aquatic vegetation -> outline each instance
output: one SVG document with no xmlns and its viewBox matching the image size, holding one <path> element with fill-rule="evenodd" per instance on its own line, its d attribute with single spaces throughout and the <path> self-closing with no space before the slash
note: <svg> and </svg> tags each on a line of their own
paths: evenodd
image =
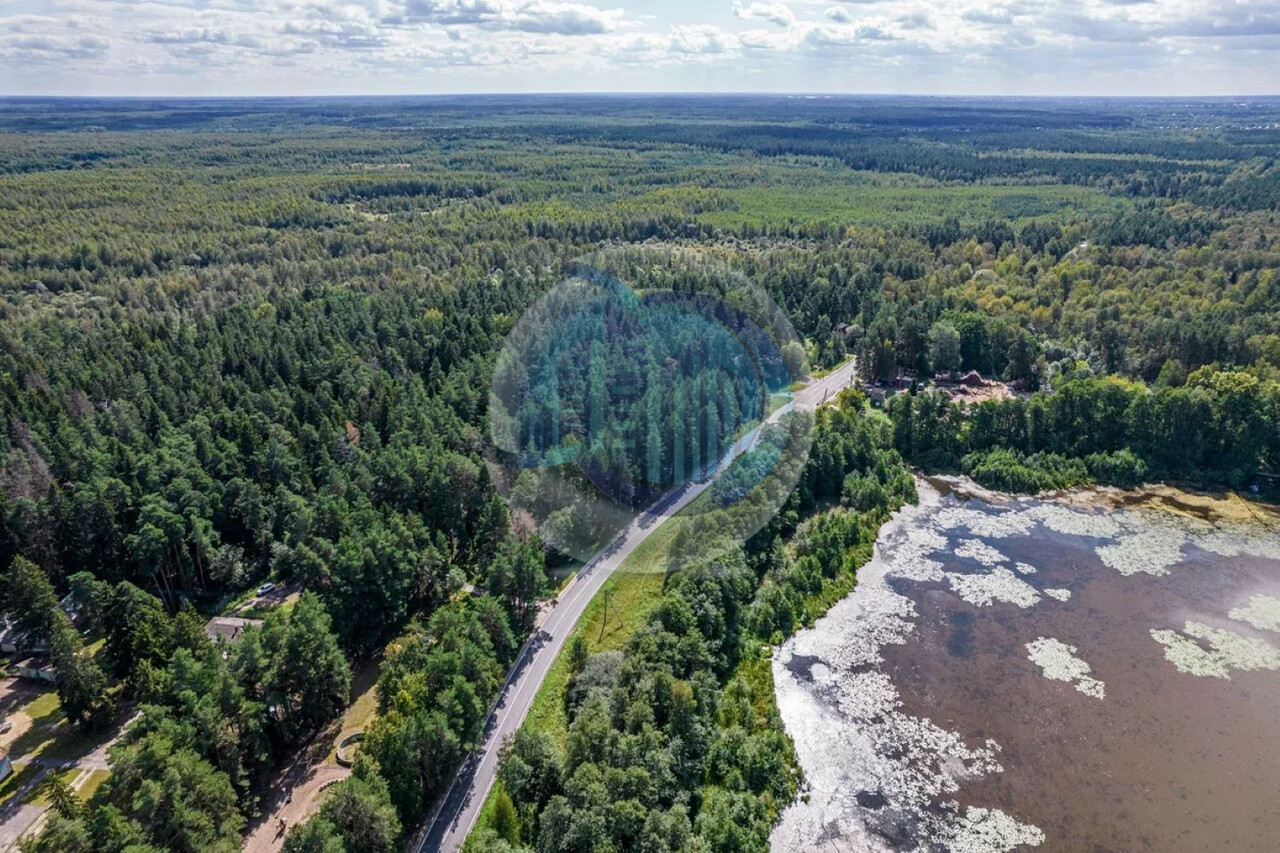
<svg viewBox="0 0 1280 853">
<path fill-rule="evenodd" d="M 930 839 L 964 839 L 966 844 L 976 845 L 983 839 L 1032 839 L 1039 830 L 994 811 L 971 809 L 962 817 L 955 805 L 936 807 L 941 798 L 954 795 L 964 781 L 1001 772 L 998 744 L 990 740 L 971 748 L 961 735 L 901 711 L 898 692 L 886 672 L 855 670 L 857 657 L 844 658 L 848 645 L 838 648 L 825 644 L 820 648 L 800 645 L 779 655 L 774 667 L 780 705 L 789 709 L 789 726 L 819 726 L 833 735 L 819 743 L 803 737 L 797 739 L 797 750 L 808 781 L 809 802 L 799 802 L 788 809 L 772 838 L 774 849 L 812 850 L 812 840 L 823 833 L 864 842 L 853 846 L 861 850 L 875 846 L 858 817 L 857 792 L 873 792 L 898 826 L 909 828 L 925 847 Z M 829 665 L 810 667 L 811 687 L 802 684 L 791 667 L 818 652 Z M 999 846 L 947 846 L 959 850 L 1009 850 L 1022 840 Z"/>
<path fill-rule="evenodd" d="M 1182 560 L 1182 551 L 1187 536 L 1180 531 L 1169 529 L 1157 529 L 1122 535 L 1115 543 L 1099 547 L 1096 552 L 1103 563 L 1126 576 L 1141 573 L 1159 576 L 1167 574 L 1171 567 Z"/>
<path fill-rule="evenodd" d="M 1280 632 L 1280 599 L 1264 595 L 1253 595 L 1246 606 L 1233 609 L 1227 613 L 1230 619 L 1246 622 L 1261 630 L 1267 630 Z"/>
<path fill-rule="evenodd" d="M 1079 692 L 1102 700 L 1105 695 L 1105 685 L 1102 681 L 1092 677 L 1090 665 L 1076 655 L 1077 648 L 1054 638 L 1039 637 L 1036 641 L 1026 644 L 1029 659 L 1041 669 L 1044 677 L 1053 680 L 1072 682 Z"/>
<path fill-rule="evenodd" d="M 963 527 L 975 536 L 986 538 L 1006 538 L 1011 536 L 1028 534 L 1037 521 L 1030 513 L 1008 512 L 994 514 L 963 506 L 949 506 L 941 509 L 931 519 L 933 526 L 940 530 L 954 530 Z"/>
<path fill-rule="evenodd" d="M 895 576 L 918 581 L 941 581 L 945 575 L 942 564 L 929 556 L 938 553 L 947 554 L 948 542 L 943 534 L 922 525 L 909 526 L 889 537 L 890 544 L 883 551 L 885 563 Z"/>
<path fill-rule="evenodd" d="M 977 539 L 968 539 L 961 542 L 954 552 L 957 557 L 973 559 L 986 566 L 996 566 L 1006 561 L 1005 556 L 995 548 Z"/>
<path fill-rule="evenodd" d="M 894 849 L 906 837 L 920 850 L 1001 851 L 1044 844 L 1049 836 L 1035 823 L 1041 814 L 1020 799 L 1009 814 L 987 803 L 959 800 L 969 781 L 1005 771 L 1001 763 L 1000 729 L 976 747 L 950 721 L 932 720 L 921 696 L 884 664 L 892 646 L 912 643 L 919 616 L 913 586 L 928 585 L 931 596 L 947 589 L 965 603 L 943 604 L 943 615 L 961 615 L 966 606 L 998 608 L 993 622 L 1031 618 L 1036 604 L 1070 602 L 1094 577 L 1121 584 L 1114 576 L 1167 575 L 1175 566 L 1205 561 L 1197 546 L 1211 554 L 1265 556 L 1279 544 L 1264 527 L 1237 521 L 1215 523 L 1143 507 L 1114 507 L 1102 510 L 1095 505 L 1022 501 L 942 498 L 923 485 L 920 505 L 903 509 L 880 531 L 874 560 L 860 570 L 858 587 L 811 630 L 801 631 L 775 654 L 773 669 L 780 710 L 808 780 L 808 799 L 787 809 L 771 840 L 774 850 L 810 850 L 820 838 L 847 849 Z M 1229 679 L 1233 672 L 1280 668 L 1280 650 L 1264 641 L 1196 622 L 1187 622 L 1184 629 L 1150 631 L 1180 672 Z M 1046 635 L 1024 645 L 1025 634 L 1014 643 L 1043 676 L 1102 702 L 1108 687 L 1089 664 L 1090 651 Z M 1280 630 L 1280 600 L 1256 594 L 1230 612 L 1231 618 L 1261 630 Z M 967 655 L 957 629 L 934 622 L 923 641 L 930 654 Z M 1048 562 L 1041 563 L 1026 537 L 1042 537 Z M 1083 701 L 1076 704 L 1092 713 L 1111 713 L 1112 702 L 1099 707 Z M 1062 576 L 1063 569 L 1080 571 L 1078 580 Z"/>
<path fill-rule="evenodd" d="M 1163 629 L 1150 629 L 1151 636 L 1165 647 L 1165 656 L 1180 672 L 1198 676 L 1230 679 L 1231 670 L 1251 671 L 1280 669 L 1280 650 L 1262 641 L 1189 620 L 1182 632 Z"/>
<path fill-rule="evenodd" d="M 1007 850 L 1019 843 L 1034 843 L 1036 828 L 1019 822 L 996 810 L 970 808 L 963 815 L 956 804 L 938 806 L 942 798 L 955 794 L 964 781 L 1001 772 L 999 744 L 991 740 L 973 747 L 959 734 L 903 711 L 898 691 L 887 673 L 879 669 L 882 647 L 904 642 L 913 629 L 916 610 L 910 599 L 896 593 L 886 581 L 888 576 L 952 580 L 969 576 L 941 572 L 941 564 L 924 556 L 947 545 L 944 539 L 926 526 L 932 508 L 919 506 L 902 509 L 882 530 L 874 559 L 860 571 L 857 592 L 836 604 L 819 625 L 840 625 L 839 631 L 803 630 L 784 645 L 774 657 L 773 671 L 778 701 L 805 771 L 809 797 L 786 810 L 771 839 L 774 850 L 809 850 L 817 837 L 838 837 L 850 841 L 854 849 L 878 849 L 878 834 L 908 831 L 926 847 L 933 839 L 951 849 Z M 858 802 L 858 793 L 869 794 L 885 806 L 872 815 Z M 1003 846 L 980 846 L 983 840 L 1014 839 Z M 822 737 L 805 737 L 799 732 L 822 732 Z M 1018 580 L 1009 569 L 1000 569 L 1011 578 Z"/>
<path fill-rule="evenodd" d="M 1031 586 L 1006 567 L 997 567 L 990 573 L 976 574 L 946 573 L 946 578 L 952 589 L 966 601 L 976 606 L 988 606 L 996 602 L 1010 603 L 1023 608 L 1032 606 L 1041 600 L 1039 593 Z"/>
<path fill-rule="evenodd" d="M 1257 525 L 1228 524 L 1219 526 L 1211 532 L 1196 540 L 1196 544 L 1203 549 L 1222 556 L 1235 556 L 1248 555 L 1280 560 L 1280 535 L 1264 536 L 1257 535 Z"/>
<path fill-rule="evenodd" d="M 1068 535 L 1107 539 L 1113 539 L 1121 534 L 1122 528 L 1119 522 L 1112 516 L 1095 512 L 1084 511 L 1057 504 L 1045 503 L 1031 508 L 1022 513 L 1025 518 L 1037 521 L 1047 528 L 1056 532 Z"/>
<path fill-rule="evenodd" d="M 1045 841 L 1045 833 L 1037 827 L 1019 822 L 999 809 L 987 809 L 975 807 L 968 810 L 959 831 L 950 843 L 949 848 L 954 853 L 993 853 L 1012 850 L 1021 846 L 1038 846 Z"/>
</svg>

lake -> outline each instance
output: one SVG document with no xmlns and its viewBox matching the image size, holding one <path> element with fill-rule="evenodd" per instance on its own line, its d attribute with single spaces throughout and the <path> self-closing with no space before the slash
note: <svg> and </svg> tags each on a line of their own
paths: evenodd
<svg viewBox="0 0 1280 853">
<path fill-rule="evenodd" d="M 1280 829 L 1280 517 L 1238 498 L 1210 499 L 1162 487 L 1141 494 L 1096 489 L 1050 499 L 1009 499 L 954 481 L 920 481 L 921 504 L 903 509 L 881 530 L 874 560 L 860 571 L 858 587 L 811 628 L 800 632 L 778 649 L 773 666 L 779 706 L 808 782 L 773 834 L 774 850 L 1275 851 Z"/>
</svg>

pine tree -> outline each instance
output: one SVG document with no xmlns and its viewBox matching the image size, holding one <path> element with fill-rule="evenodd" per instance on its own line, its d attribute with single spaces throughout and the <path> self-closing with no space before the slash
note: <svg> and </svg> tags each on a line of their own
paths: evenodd
<svg viewBox="0 0 1280 853">
<path fill-rule="evenodd" d="M 49 773 L 39 786 L 41 793 L 49 802 L 53 810 L 66 819 L 74 820 L 83 812 L 83 805 L 75 793 L 59 772 L 55 770 Z"/>
<path fill-rule="evenodd" d="M 673 485 L 680 485 L 686 482 L 687 471 L 685 462 L 686 458 L 686 396 L 683 376 L 676 374 L 671 391 L 672 404 L 671 409 L 672 439 L 672 476 L 671 481 Z"/>
<path fill-rule="evenodd" d="M 77 726 L 88 729 L 100 729 L 109 723 L 113 708 L 108 693 L 107 679 L 101 668 L 84 650 L 80 634 L 60 612 L 61 618 L 55 628 L 50 650 L 55 671 L 55 683 L 63 713 Z"/>
<path fill-rule="evenodd" d="M 590 353 L 589 378 L 590 391 L 589 434 L 589 445 L 594 448 L 602 441 L 607 422 L 608 396 L 606 386 L 604 345 L 598 340 L 592 342 Z"/>
<path fill-rule="evenodd" d="M 61 615 L 58 597 L 44 570 L 26 558 L 20 556 L 15 558 L 4 578 L 4 604 L 14 618 L 17 630 L 29 633 L 29 641 L 50 643 L 54 631 L 57 616 Z"/>
<path fill-rule="evenodd" d="M 495 798 L 494 807 L 490 820 L 490 826 L 499 837 L 511 844 L 518 844 L 520 840 L 520 819 L 512 799 L 505 789 L 500 787 Z"/>
<path fill-rule="evenodd" d="M 646 400 L 646 446 L 647 456 L 646 479 L 649 484 L 658 486 L 662 481 L 661 390 L 661 377 L 655 366 L 650 370 Z"/>
</svg>

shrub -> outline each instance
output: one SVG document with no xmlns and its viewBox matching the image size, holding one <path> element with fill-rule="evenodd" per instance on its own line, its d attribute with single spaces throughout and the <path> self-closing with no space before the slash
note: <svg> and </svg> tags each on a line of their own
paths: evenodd
<svg viewBox="0 0 1280 853">
<path fill-rule="evenodd" d="M 1082 460 L 1045 452 L 1026 455 L 1004 448 L 995 448 L 988 451 L 972 453 L 963 458 L 962 464 L 964 472 L 984 487 L 1006 492 L 1031 493 L 1074 487 L 1090 481 L 1089 472 Z"/>
<path fill-rule="evenodd" d="M 1125 488 L 1133 488 L 1145 481 L 1149 473 L 1147 463 L 1126 447 L 1118 451 L 1092 454 L 1086 457 L 1085 462 L 1089 473 L 1097 482 L 1119 486 Z"/>
<path fill-rule="evenodd" d="M 853 472 L 846 476 L 842 490 L 842 503 L 860 512 L 866 512 L 876 509 L 886 508 L 890 502 L 890 496 L 877 478 L 873 475 L 868 475 L 857 472 Z"/>
</svg>

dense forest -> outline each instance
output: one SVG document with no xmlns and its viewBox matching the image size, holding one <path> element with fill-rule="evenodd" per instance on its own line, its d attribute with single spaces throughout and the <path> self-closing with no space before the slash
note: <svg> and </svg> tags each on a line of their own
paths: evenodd
<svg viewBox="0 0 1280 853">
<path fill-rule="evenodd" d="M 745 543 L 715 542 L 715 524 L 698 524 L 672 558 L 661 598 L 623 649 L 589 654 L 580 635 L 569 651 L 571 678 L 564 699 L 569 723 L 564 745 L 537 729 L 524 728 L 507 747 L 498 802 L 509 811 L 471 837 L 473 850 L 534 849 L 541 851 L 628 849 L 664 851 L 760 849 L 781 809 L 795 796 L 801 774 L 774 705 L 766 645 L 815 615 L 836 589 L 848 589 L 858 566 L 869 558 L 877 530 L 892 510 L 915 497 L 914 481 L 891 444 L 891 425 L 883 415 L 860 408 L 858 394 L 849 392 L 838 409 L 820 412 L 808 464 L 786 504 L 769 525 Z"/>
<path fill-rule="evenodd" d="M 746 423 L 761 421 L 772 394 L 786 393 L 798 379 L 784 362 L 781 348 L 747 315 L 706 292 L 654 289 L 640 296 L 610 275 L 593 271 L 599 283 L 576 277 L 563 283 L 523 317 L 509 339 L 495 371 L 493 400 L 500 404 L 488 414 L 500 447 L 511 452 L 523 467 L 555 466 L 575 462 L 620 501 L 645 503 L 671 486 L 705 478 Z M 794 369 L 799 372 L 804 359 L 801 348 Z M 630 480 L 633 470 L 640 473 L 639 484 Z M 637 485 L 645 487 L 643 495 L 633 494 Z"/>
<path fill-rule="evenodd" d="M 86 734 L 128 727 L 110 750 L 111 776 L 85 804 L 64 796 L 31 850 L 236 849 L 281 766 L 348 706 L 353 668 L 379 658 L 376 711 L 354 772 L 286 842 L 290 850 L 392 849 L 416 830 L 477 738 L 485 715 L 565 556 L 530 527 L 491 469 L 494 434 L 538 464 L 576 457 L 589 481 L 632 506 L 704 469 L 789 380 L 856 356 L 867 379 L 925 383 L 939 371 L 977 371 L 1027 390 L 1013 399 L 965 407 L 920 386 L 891 398 L 881 413 L 854 396 L 817 417 L 808 463 L 780 513 L 746 543 L 719 540 L 711 518 L 671 565 L 654 611 L 621 649 L 573 656 L 564 744 L 527 732 L 508 747 L 498 821 L 483 849 L 758 850 L 799 778 L 773 707 L 765 651 L 849 585 L 887 511 L 913 496 L 906 462 L 1016 491 L 1169 478 L 1267 491 L 1280 464 L 1280 103 L 1046 100 L 494 97 L 488 98 L 207 101 L 0 100 L 0 559 L 6 613 L 50 651 L 63 715 Z M 664 263 L 631 263 L 625 285 L 680 292 L 682 301 L 646 300 L 640 319 L 603 304 L 550 329 L 562 342 L 560 361 L 502 373 L 500 353 L 523 316 L 587 255 L 601 251 L 699 253 L 772 297 L 797 336 L 760 370 L 744 373 L 737 346 L 754 350 L 734 292 L 710 289 L 725 312 L 712 330 L 691 315 L 697 282 Z M 301 595 L 225 649 L 207 638 L 204 623 L 268 581 L 296 586 Z M 509 407 L 490 413 L 495 374 Z M 79 616 L 74 627 L 58 603 L 69 594 Z"/>
<path fill-rule="evenodd" d="M 1050 393 L 1040 392 L 1025 400 L 1017 397 L 965 407 L 940 394 L 897 395 L 889 400 L 896 447 L 911 460 L 929 469 L 953 470 L 959 467 L 983 485 L 1002 490 L 1034 493 L 1095 482 L 1131 487 L 1154 478 L 1240 487 L 1273 494 L 1275 485 L 1257 475 L 1280 464 L 1280 383 L 1244 372 L 1202 367 L 1177 386 L 1161 384 L 1154 388 L 1116 377 L 1071 379 Z"/>
</svg>

